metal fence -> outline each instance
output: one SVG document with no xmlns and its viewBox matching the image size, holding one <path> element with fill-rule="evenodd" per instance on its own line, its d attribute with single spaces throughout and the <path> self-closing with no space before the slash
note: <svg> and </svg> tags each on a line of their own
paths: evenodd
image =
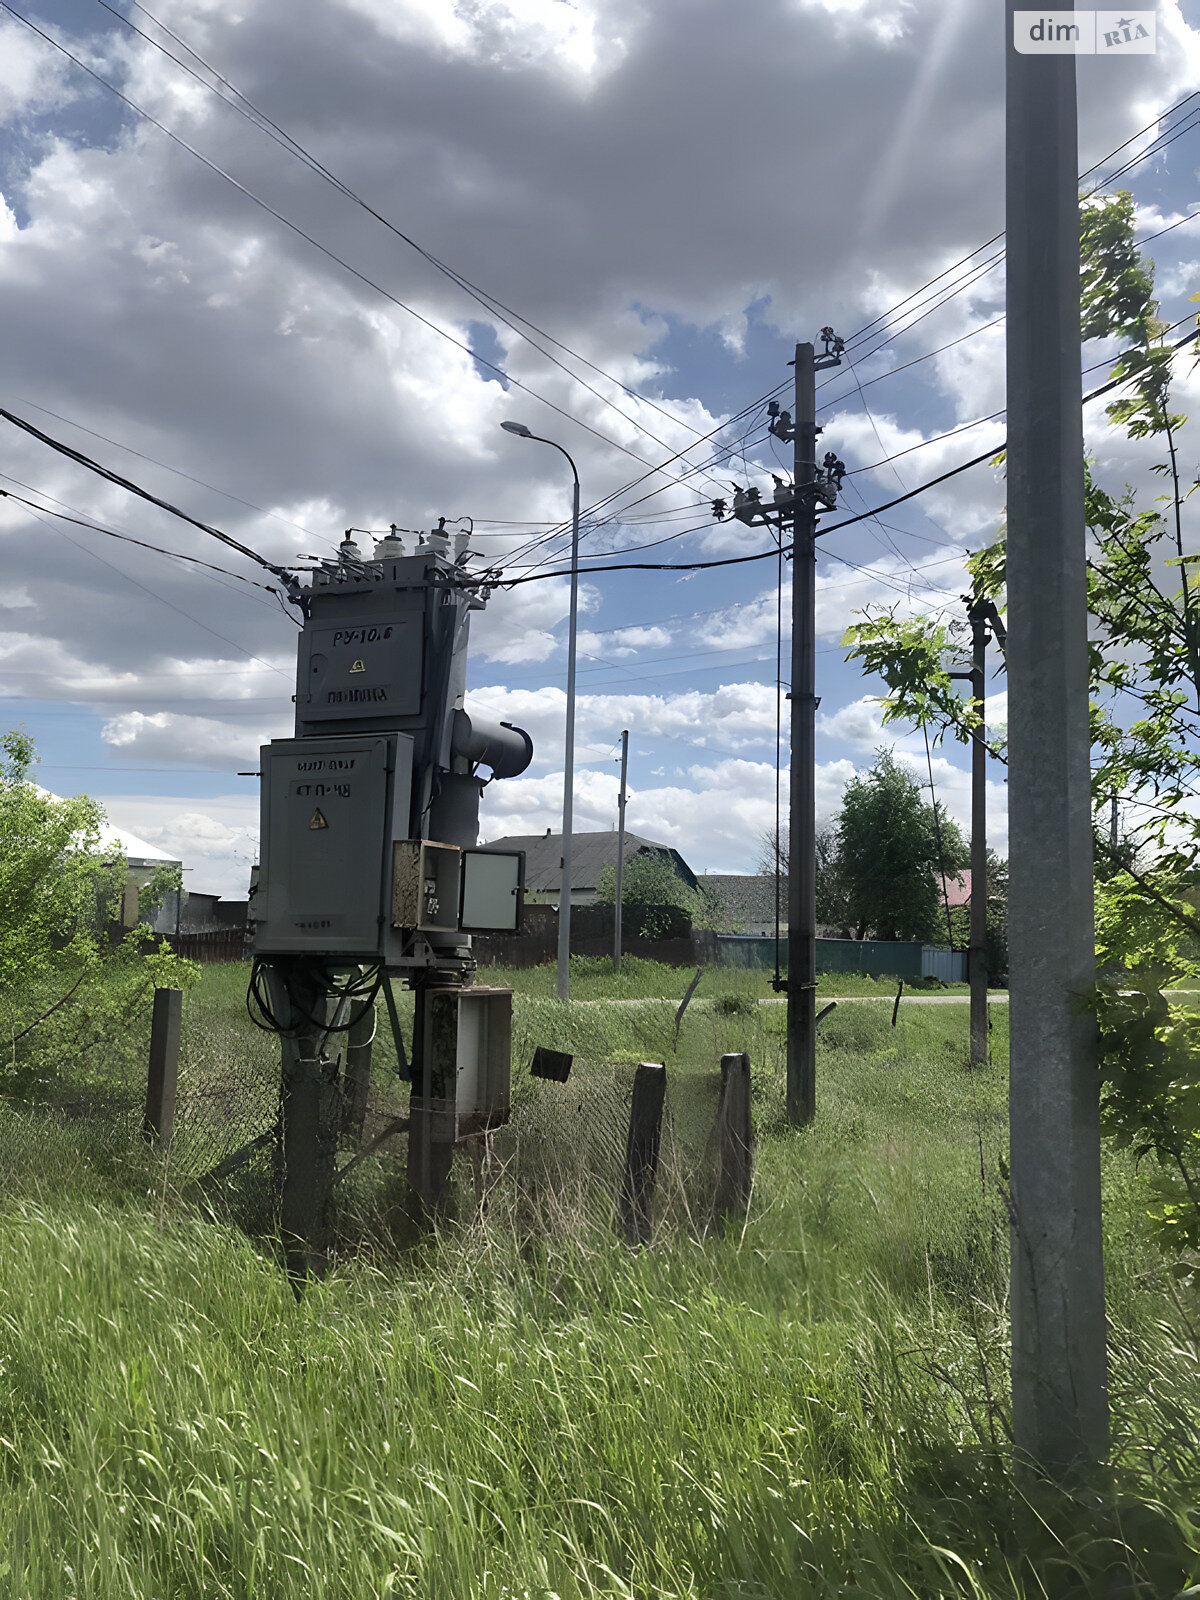
<svg viewBox="0 0 1200 1600">
<path fill-rule="evenodd" d="M 874 976 L 888 975 L 913 980 L 924 977 L 936 977 L 948 982 L 967 981 L 967 952 L 909 942 L 817 938 L 816 944 L 816 969 L 818 973 L 851 973 Z M 777 946 L 773 936 L 718 934 L 715 938 L 717 962 L 722 965 L 769 970 L 775 966 Z M 787 955 L 786 938 L 782 938 L 778 950 L 781 967 L 786 971 Z"/>
<path fill-rule="evenodd" d="M 219 1008 L 206 1007 L 190 995 L 184 1013 L 174 1131 L 168 1151 L 159 1153 L 143 1137 L 146 1078 L 130 1071 L 105 1083 L 72 1084 L 65 1072 L 41 1098 L 0 1102 L 0 1192 L 95 1189 L 200 1207 L 214 1218 L 261 1237 L 275 1230 L 279 1041 Z M 512 1114 L 508 1123 L 464 1147 L 455 1163 L 451 1209 L 461 1222 L 490 1219 L 530 1236 L 613 1225 L 624 1166 L 636 1062 L 577 1057 L 566 1084 L 534 1078 L 528 1060 L 513 1060 Z M 396 1132 L 362 1162 L 354 1157 L 407 1113 L 408 1085 L 398 1079 L 384 1050 L 374 1064 L 361 1138 L 344 1138 L 328 1220 L 331 1246 L 345 1250 L 386 1249 L 410 1239 L 412 1213 L 406 1180 L 407 1134 Z M 669 1063 L 654 1212 L 655 1225 L 702 1232 L 711 1220 L 717 1177 L 716 1117 L 720 1077 L 716 1058 L 711 1071 L 675 1071 Z"/>
</svg>

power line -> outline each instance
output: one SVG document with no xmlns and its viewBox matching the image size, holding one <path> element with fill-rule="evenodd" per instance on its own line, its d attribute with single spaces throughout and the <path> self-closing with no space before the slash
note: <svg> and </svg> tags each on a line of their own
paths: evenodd
<svg viewBox="0 0 1200 1600">
<path fill-rule="evenodd" d="M 36 512 L 55 517 L 75 525 L 171 558 L 192 563 L 212 573 L 218 573 L 273 594 L 279 592 L 272 587 L 225 568 L 219 567 L 190 555 L 156 546 L 131 536 L 99 525 L 63 511 L 56 511 L 49 507 L 39 505 L 23 496 L 0 488 L 0 496 L 21 503 Z M 8 481 L 15 482 L 21 481 L 2 474 Z"/>
<path fill-rule="evenodd" d="M 671 422 L 698 434 L 686 421 L 628 385 L 505 304 L 425 248 L 364 199 L 273 120 L 206 59 L 137 0 L 129 2 L 203 66 L 237 98 L 230 101 L 186 63 L 145 32 L 107 0 L 97 0 L 100 5 L 232 109 L 381 224 L 436 269 L 573 379 L 653 440 L 664 443 L 563 364 L 515 325 L 519 322 L 619 388 L 631 398 L 651 407 Z"/>
<path fill-rule="evenodd" d="M 947 268 L 885 312 L 881 312 L 873 319 L 848 337 L 847 344 L 852 344 L 873 331 L 884 332 L 878 325 L 890 321 L 906 306 L 910 306 L 910 310 L 917 310 L 917 306 L 911 306 L 910 302 L 917 301 L 919 306 L 925 302 L 920 298 L 943 279 L 960 268 L 966 268 L 958 285 L 945 294 L 945 285 L 938 292 L 941 298 L 934 297 L 935 303 L 913 318 L 901 329 L 892 328 L 868 351 L 859 358 L 865 360 L 896 338 L 911 330 L 917 323 L 945 304 L 957 294 L 970 287 L 1003 259 L 1003 248 L 983 262 L 970 265 L 974 258 L 992 245 L 997 244 L 1005 237 L 1001 231 Z M 1081 181 L 1152 128 L 1160 126 L 1163 121 L 1195 99 L 1200 91 L 1193 91 L 1157 117 L 1154 122 L 1148 124 L 1110 152 L 1081 175 Z M 1004 317 L 995 318 L 931 351 L 902 366 L 867 380 L 862 387 L 868 386 L 933 356 L 1004 321 Z M 725 427 L 745 416 L 786 387 L 788 380 L 784 380 L 757 400 L 704 436 L 711 439 Z M 644 480 L 645 474 L 640 478 L 633 480 L 604 497 L 586 510 L 588 515 L 624 494 Z M 1117 176 L 1156 151 L 1154 145 L 1127 163 L 1113 177 Z M 1159 148 L 1164 148 L 1184 132 L 1190 131 L 1190 124 L 1174 129 Z M 557 536 L 564 526 L 561 522 L 554 530 L 543 539 L 542 543 Z M 650 492 L 643 500 L 663 491 L 659 489 Z M 1096 193 L 1102 185 L 1097 185 L 1090 193 Z M 671 461 L 677 459 L 685 452 L 679 452 Z M 1112 176 L 1106 182 L 1112 182 Z M 831 378 L 824 383 L 832 382 Z"/>
<path fill-rule="evenodd" d="M 819 529 L 822 535 L 875 517 L 879 513 L 911 499 L 975 466 L 994 459 L 1005 450 L 1005 441 L 1000 441 L 990 449 L 904 493 L 869 510 Z M 751 563 L 778 555 L 777 546 L 750 555 L 684 563 L 651 563 L 617 564 L 591 569 L 590 572 L 636 570 L 673 570 L 696 571 Z M 1132 379 L 1131 374 L 1124 374 L 1098 387 L 1081 398 L 1084 405 Z M 569 569 L 565 572 L 534 573 L 509 580 L 499 580 L 505 588 L 543 579 L 570 575 Z M 1175 351 L 1200 338 L 1200 327 L 1168 348 Z M 496 582 L 497 578 L 493 575 L 481 581 Z M 792 552 L 789 545 L 784 551 L 785 556 Z"/>
<path fill-rule="evenodd" d="M 164 510 L 242 554 L 282 579 L 289 587 L 295 581 L 287 570 L 271 562 L 229 535 L 193 517 L 186 512 L 64 443 L 43 432 L 31 423 L 0 406 L 0 416 L 58 453 L 133 494 Z M 7 0 L 0 0 L 0 5 L 5 5 Z"/>
<path fill-rule="evenodd" d="M 60 527 L 59 534 L 75 548 L 86 553 L 129 583 L 205 632 L 220 640 L 251 660 L 286 679 L 289 675 L 281 668 L 255 654 L 181 608 L 127 572 L 108 561 L 95 550 L 73 538 Z M 45 510 L 35 508 L 35 515 L 50 515 Z"/>
<path fill-rule="evenodd" d="M 250 201 L 371 289 L 514 387 L 529 395 L 568 421 L 592 434 L 611 448 L 628 455 L 653 472 L 664 470 L 565 409 L 487 358 L 403 301 L 293 221 L 125 94 L 110 81 L 16 9 L 8 0 L 0 0 L 0 6 L 114 95 L 138 115 L 150 123 L 215 174 L 231 184 Z M 648 431 L 635 422 L 642 432 Z"/>
<path fill-rule="evenodd" d="M 336 542 L 291 520 L 210 483 L 121 442 L 108 437 L 76 421 L 28 399 L 17 396 L 17 401 L 101 441 L 210 491 L 220 495 L 262 515 L 270 517 L 284 525 L 336 548 Z"/>
</svg>

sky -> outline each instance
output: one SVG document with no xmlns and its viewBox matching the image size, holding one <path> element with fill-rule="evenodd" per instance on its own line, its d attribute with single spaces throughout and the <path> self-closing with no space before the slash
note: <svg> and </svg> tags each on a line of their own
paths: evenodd
<svg viewBox="0 0 1200 1600">
<path fill-rule="evenodd" d="M 788 472 L 791 452 L 766 435 L 768 397 L 788 406 L 793 346 L 831 324 L 848 342 L 842 367 L 820 375 L 821 442 L 850 468 L 834 523 L 891 500 L 1004 440 L 1004 277 L 992 238 L 1003 231 L 1003 10 L 959 0 L 589 0 L 151 0 L 8 0 L 0 11 L 0 406 L 279 564 L 333 551 L 346 527 L 428 529 L 438 516 L 472 518 L 474 547 L 511 577 L 563 571 L 571 478 L 560 452 L 500 431 L 511 418 L 557 442 L 577 463 L 584 500 L 574 822 L 579 831 L 616 827 L 620 731 L 630 730 L 628 828 L 678 848 L 696 872 L 753 872 L 787 780 L 787 705 L 777 763 L 779 616 L 786 691 L 790 578 L 774 558 L 706 571 L 685 564 L 769 550 L 766 531 L 712 519 L 711 499 Z M 39 781 L 58 794 L 92 793 L 115 823 L 184 861 L 188 889 L 244 896 L 258 835 L 258 746 L 291 733 L 296 627 L 252 562 L 0 420 L 0 687 L 4 725 L 25 727 L 40 750 Z M 818 567 L 818 821 L 833 817 L 847 782 L 886 745 L 967 825 L 968 753 L 880 721 L 880 684 L 843 659 L 842 633 L 866 607 L 960 616 L 964 554 L 991 541 L 1003 516 L 1003 474 L 985 463 L 893 509 L 821 537 Z M 1200 282 L 1200 184 L 1200 3 L 1160 6 L 1156 54 L 1078 61 L 1080 164 L 1088 187 L 1131 189 L 1156 273 L 1163 318 L 1179 322 Z M 528 773 L 484 791 L 483 838 L 561 825 L 568 581 L 559 575 L 499 590 L 473 622 L 469 703 L 529 729 L 536 753 Z M 1099 404 L 1085 408 L 1086 444 L 1102 483 L 1147 483 L 1153 455 L 1109 428 Z M 1005 848 L 1004 768 L 989 771 L 990 843 Z M 1177 409 L 1200 411 L 1200 385 L 1189 361 L 1177 361 Z M 621 553 L 685 570 L 603 572 Z M 991 714 L 1003 718 L 1003 679 L 989 683 Z M 1098 383 L 1110 350 L 1084 350 Z"/>
</svg>

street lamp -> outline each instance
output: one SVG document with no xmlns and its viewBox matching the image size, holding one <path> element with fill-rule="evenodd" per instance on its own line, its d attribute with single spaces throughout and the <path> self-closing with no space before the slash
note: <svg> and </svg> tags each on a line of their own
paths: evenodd
<svg viewBox="0 0 1200 1600">
<path fill-rule="evenodd" d="M 570 454 L 556 442 L 534 434 L 522 422 L 504 421 L 500 425 L 506 431 L 517 436 L 548 444 L 565 456 L 573 473 L 573 494 L 567 688 L 562 846 L 562 869 L 558 923 L 557 986 L 558 999 L 569 1000 L 569 971 L 574 741 L 576 686 L 580 488 L 578 471 Z"/>
</svg>

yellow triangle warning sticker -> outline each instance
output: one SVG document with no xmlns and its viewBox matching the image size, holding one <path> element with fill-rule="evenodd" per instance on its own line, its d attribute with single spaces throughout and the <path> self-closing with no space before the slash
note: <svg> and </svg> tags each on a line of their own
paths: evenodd
<svg viewBox="0 0 1200 1600">
<path fill-rule="evenodd" d="M 320 809 L 316 809 L 309 824 L 310 830 L 320 829 L 324 829 L 328 827 L 327 821 Z"/>
<path fill-rule="evenodd" d="M 361 658 L 354 661 L 350 669 L 351 674 L 365 672 L 365 664 Z"/>
</svg>

